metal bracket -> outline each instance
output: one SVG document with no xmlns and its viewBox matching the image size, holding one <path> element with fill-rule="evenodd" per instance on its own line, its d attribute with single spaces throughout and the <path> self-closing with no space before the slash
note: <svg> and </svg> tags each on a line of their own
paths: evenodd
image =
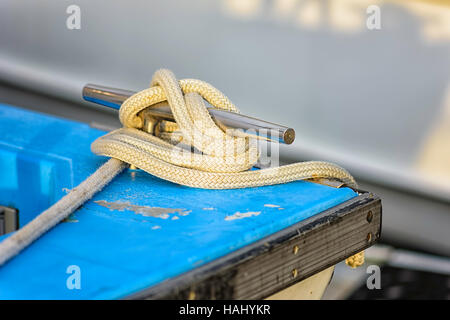
<svg viewBox="0 0 450 320">
<path fill-rule="evenodd" d="M 0 235 L 6 234 L 15 231 L 19 229 L 19 223 L 18 210 L 14 208 L 4 206 L 0 206 Z"/>
</svg>

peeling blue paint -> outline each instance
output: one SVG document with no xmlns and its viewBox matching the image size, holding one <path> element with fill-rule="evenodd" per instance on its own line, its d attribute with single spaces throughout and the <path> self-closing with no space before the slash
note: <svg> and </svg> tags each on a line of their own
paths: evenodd
<svg viewBox="0 0 450 320">
<path fill-rule="evenodd" d="M 73 214 L 78 223 L 60 223 L 7 264 L 0 268 L 0 299 L 111 299 L 123 297 L 176 276 L 223 256 L 356 196 L 355 192 L 347 188 L 338 189 L 322 185 L 300 181 L 281 185 L 233 190 L 207 190 L 185 187 L 162 180 L 139 170 L 126 170 Z M 107 159 L 91 154 L 90 143 L 105 132 L 90 128 L 86 125 L 19 109 L 0 105 L 0 173 L 16 167 L 17 185 L 13 183 L 14 173 L 9 174 L 11 184 L 0 183 L 0 204 L 14 203 L 25 217 L 27 221 L 66 194 L 62 188 L 71 189 L 95 171 Z M 169 215 L 180 219 L 161 219 L 150 216 L 137 215 L 135 211 L 126 209 L 118 211 L 99 205 L 99 201 L 110 203 L 124 202 L 136 206 L 152 208 L 185 208 Z M 65 271 L 69 265 L 79 265 L 82 276 L 82 290 L 68 290 L 65 285 L 67 277 Z M 249 218 L 226 220 L 226 216 L 232 216 L 237 213 L 261 212 Z M 49 177 L 40 174 L 40 160 L 50 163 Z M 11 160 L 15 158 L 16 166 L 10 166 Z M 276 204 L 279 208 L 271 207 L 266 204 Z"/>
</svg>

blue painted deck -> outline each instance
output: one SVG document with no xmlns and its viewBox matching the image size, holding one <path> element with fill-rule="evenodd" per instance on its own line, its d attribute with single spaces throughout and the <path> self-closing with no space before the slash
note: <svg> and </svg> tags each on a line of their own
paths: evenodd
<svg viewBox="0 0 450 320">
<path fill-rule="evenodd" d="M 317 184 L 299 181 L 282 185 L 234 190 L 204 190 L 185 187 L 161 180 L 141 171 L 126 170 L 93 198 L 71 216 L 68 222 L 61 223 L 0 269 L 0 299 L 112 299 L 121 298 L 202 265 L 323 211 L 356 196 L 355 192 L 347 188 L 337 189 Z M 104 132 L 79 123 L 7 106 L 0 104 L 0 204 L 20 209 L 20 224 L 23 225 L 60 198 L 97 169 L 107 159 L 91 154 L 90 143 Z M 81 289 L 68 290 L 66 269 L 72 265 L 79 266 L 81 271 Z M 115 203 L 112 209 L 105 207 L 105 203 Z M 161 209 L 165 214 L 157 215 Z"/>
</svg>

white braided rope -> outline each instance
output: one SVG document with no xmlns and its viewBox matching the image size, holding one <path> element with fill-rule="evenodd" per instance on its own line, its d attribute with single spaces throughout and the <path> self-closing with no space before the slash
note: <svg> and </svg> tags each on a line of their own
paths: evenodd
<svg viewBox="0 0 450 320">
<path fill-rule="evenodd" d="M 110 159 L 79 185 L 53 205 L 43 212 L 30 222 L 18 231 L 7 238 L 0 243 L 0 266 L 13 257 L 39 237 L 59 222 L 66 218 L 73 212 L 107 184 L 119 173 L 125 168 L 126 164 L 116 159 Z"/>
<path fill-rule="evenodd" d="M 227 97 L 214 87 L 200 80 L 188 79 L 177 81 L 171 71 L 162 69 L 155 73 L 151 83 L 151 87 L 132 96 L 123 103 L 118 114 L 124 128 L 113 131 L 93 142 L 91 148 L 94 153 L 112 158 L 76 188 L 17 232 L 0 243 L 0 266 L 52 227 L 69 215 L 102 188 L 129 163 L 153 175 L 172 182 L 192 187 L 214 189 L 226 189 L 252 187 L 285 183 L 297 180 L 321 177 L 338 179 L 352 187 L 357 187 L 356 182 L 348 172 L 339 166 L 326 162 L 312 161 L 292 164 L 280 167 L 249 171 L 258 160 L 259 154 L 255 139 L 241 134 L 228 134 L 215 124 L 205 106 L 203 98 L 216 108 L 238 113 L 239 111 Z M 157 137 L 141 130 L 144 122 L 140 115 L 144 109 L 166 100 L 170 106 L 176 123 L 167 125 L 166 130 Z M 347 260 L 351 266 L 357 266 L 363 262 L 362 252 Z M 169 142 L 182 140 L 185 145 L 193 147 L 201 153 L 186 152 L 184 148 Z M 172 133 L 174 128 L 180 129 L 181 133 Z"/>
<path fill-rule="evenodd" d="M 350 186 L 356 187 L 356 182 L 348 172 L 339 166 L 326 162 L 312 161 L 259 170 L 247 171 L 258 162 L 259 155 L 255 140 L 245 136 L 230 135 L 217 126 L 210 116 L 202 99 L 206 99 L 214 107 L 234 112 L 240 112 L 223 93 L 203 81 L 188 79 L 177 81 L 174 75 L 168 70 L 160 70 L 155 73 L 150 88 L 133 95 L 122 104 L 119 115 L 124 128 L 113 131 L 95 141 L 91 148 L 94 153 L 123 160 L 153 175 L 172 182 L 192 187 L 212 189 L 227 189 L 263 186 L 319 177 L 334 178 L 341 180 Z M 169 103 L 184 144 L 193 146 L 202 153 L 185 152 L 183 148 L 137 129 L 143 126 L 143 120 L 139 117 L 139 113 L 155 104 L 165 100 Z M 165 132 L 166 138 L 172 134 Z"/>
</svg>

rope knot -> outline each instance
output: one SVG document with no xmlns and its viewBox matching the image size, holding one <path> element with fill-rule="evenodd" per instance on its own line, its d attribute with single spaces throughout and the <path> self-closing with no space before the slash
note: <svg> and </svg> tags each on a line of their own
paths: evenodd
<svg viewBox="0 0 450 320">
<path fill-rule="evenodd" d="M 248 170 L 259 160 L 255 140 L 244 136 L 235 136 L 219 128 L 211 118 L 204 103 L 203 98 L 216 108 L 234 112 L 239 112 L 229 99 L 218 90 L 203 81 L 188 79 L 178 81 L 170 71 L 162 69 L 156 72 L 151 83 L 151 87 L 132 96 L 124 102 L 119 111 L 119 116 L 124 128 L 115 130 L 95 140 L 90 147 L 94 153 L 111 157 L 108 161 L 75 189 L 16 233 L 0 243 L 0 266 L 41 235 L 75 210 L 102 188 L 115 176 L 122 171 L 126 162 L 160 178 L 191 187 L 213 189 L 226 189 L 252 187 L 277 184 L 316 177 L 336 178 L 353 187 L 357 186 L 352 176 L 345 170 L 331 163 L 312 161 L 259 170 Z M 156 136 L 140 130 L 144 124 L 138 113 L 163 101 L 168 101 L 176 122 L 165 126 L 165 132 L 161 132 Z M 346 260 L 352 267 L 363 263 L 363 252 Z M 188 146 L 188 152 L 180 145 L 180 141 Z M 178 129 L 180 139 L 173 139 Z M 195 147 L 200 153 L 190 151 Z M 242 148 L 237 147 L 240 142 Z"/>
<path fill-rule="evenodd" d="M 238 113 L 240 112 L 222 92 L 205 82 L 193 79 L 177 80 L 170 70 L 161 69 L 154 74 L 149 88 L 136 93 L 125 101 L 120 108 L 119 117 L 124 127 L 109 133 L 93 142 L 91 147 L 94 153 L 119 159 L 146 171 L 155 176 L 180 184 L 199 188 L 218 189 L 243 188 L 282 183 L 315 177 L 337 178 L 351 186 L 356 186 L 355 181 L 347 171 L 333 164 L 313 161 L 257 170 L 249 170 L 258 162 L 259 154 L 256 140 L 234 130 L 225 130 L 216 124 L 209 114 L 204 101 L 208 101 L 215 108 Z M 141 130 L 143 126 L 142 111 L 166 100 L 173 114 L 175 122 L 166 122 L 151 134 Z"/>
</svg>

